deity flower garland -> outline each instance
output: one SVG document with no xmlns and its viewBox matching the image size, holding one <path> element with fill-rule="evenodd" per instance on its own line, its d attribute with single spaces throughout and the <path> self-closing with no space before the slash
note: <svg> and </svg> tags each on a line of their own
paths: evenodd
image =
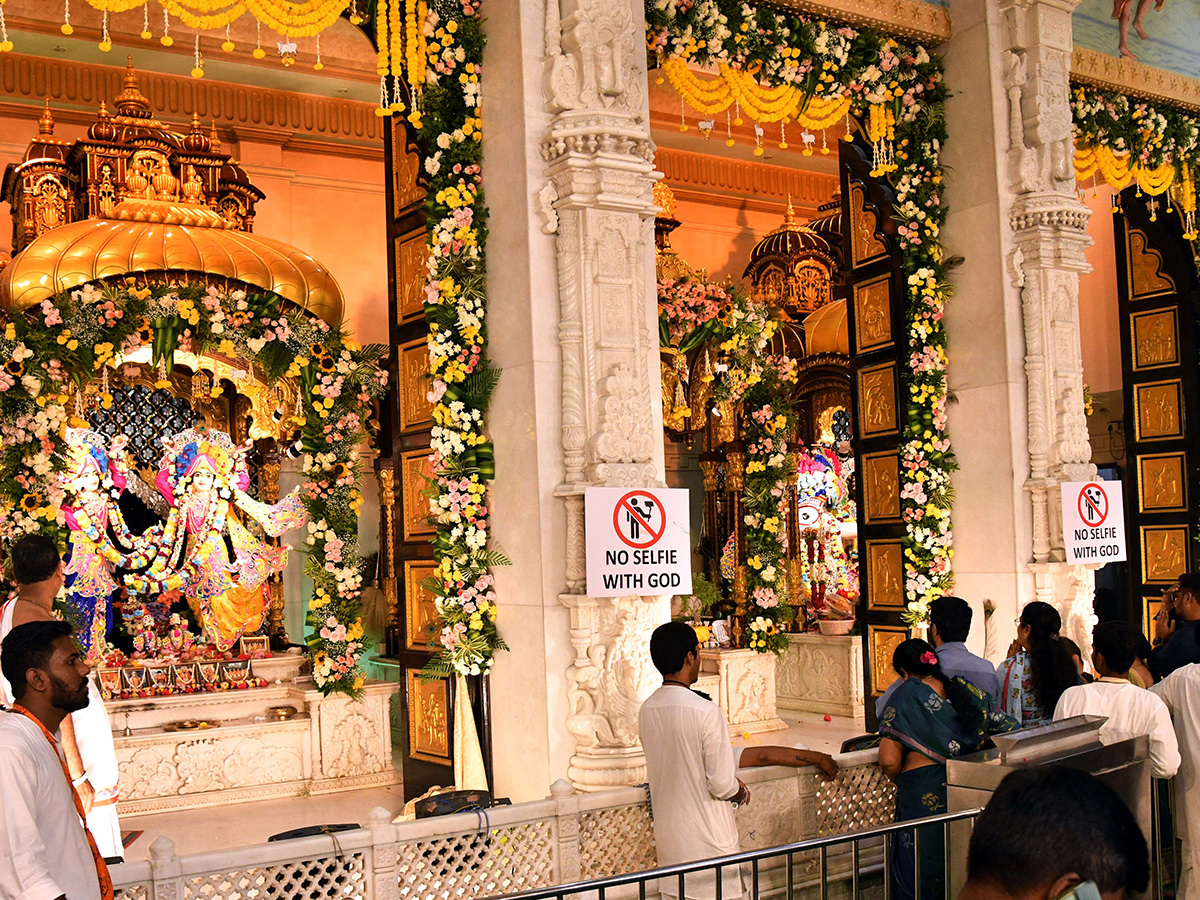
<svg viewBox="0 0 1200 900">
<path fill-rule="evenodd" d="M 304 573 L 315 585 L 305 621 L 312 629 L 306 639 L 316 684 L 324 693 L 358 694 L 363 682 L 358 666 L 362 643 L 360 558 L 357 553 L 359 446 L 366 437 L 363 409 L 386 390 L 386 373 L 378 367 L 386 349 L 379 345 L 360 347 L 340 329 L 287 306 L 280 296 L 217 288 L 200 284 L 142 286 L 132 280 L 88 286 L 56 295 L 12 320 L 0 318 L 0 358 L 8 359 L 0 379 L 0 542 L 7 544 L 24 533 L 42 531 L 66 546 L 62 493 L 53 475 L 63 467 L 70 394 L 101 378 L 96 400 L 104 408 L 112 405 L 104 374 L 114 357 L 150 345 L 153 362 L 169 369 L 176 349 L 202 354 L 208 350 L 246 362 L 266 383 L 293 377 L 300 385 L 301 406 L 293 421 L 300 432 L 306 485 L 302 495 L 309 522 Z"/>
<path fill-rule="evenodd" d="M 496 629 L 497 607 L 491 566 L 509 564 L 502 554 L 487 548 L 491 524 L 486 485 L 495 475 L 493 447 L 485 432 L 485 415 L 499 375 L 486 356 L 487 341 L 485 277 L 486 207 L 482 198 L 480 84 L 484 39 L 477 0 L 433 0 L 424 8 L 425 68 L 420 100 L 406 116 L 422 155 L 429 188 L 426 195 L 428 272 L 424 311 L 429 330 L 430 401 L 434 404 L 430 462 L 433 473 L 430 502 L 436 570 L 423 586 L 437 597 L 439 654 L 428 666 L 430 673 L 478 675 L 490 669 L 496 651 L 506 649 Z"/>
<path fill-rule="evenodd" d="M 1197 241 L 1195 174 L 1200 163 L 1200 123 L 1194 113 L 1159 103 L 1153 103 L 1077 84 L 1072 90 L 1071 102 L 1075 134 L 1075 170 L 1080 187 L 1098 175 L 1117 191 L 1135 182 L 1140 192 L 1158 195 L 1170 190 L 1184 215 L 1185 238 Z"/>
<path fill-rule="evenodd" d="M 847 115 L 861 121 L 875 152 L 875 175 L 888 177 L 896 196 L 894 211 L 909 289 L 906 316 L 911 368 L 905 379 L 907 395 L 902 451 L 907 620 L 918 623 L 928 617 L 928 604 L 951 586 L 950 473 L 956 469 L 946 430 L 946 334 L 940 319 L 949 291 L 939 234 L 947 213 L 941 199 L 940 147 L 945 138 L 944 109 L 946 90 L 941 63 L 920 46 L 907 45 L 872 32 L 810 20 L 796 14 L 734 0 L 646 0 L 647 44 L 662 65 L 681 63 L 711 65 L 753 75 L 753 84 L 762 86 L 745 112 L 772 120 L 780 114 L 774 107 L 796 99 L 781 88 L 794 88 L 823 111 L 837 99 L 850 100 Z"/>
<path fill-rule="evenodd" d="M 733 290 L 716 321 L 721 330 L 715 339 L 722 358 L 715 368 L 714 396 L 717 401 L 741 405 L 746 455 L 742 498 L 743 532 L 746 544 L 747 638 L 749 647 L 760 652 L 783 652 L 788 642 L 781 628 L 793 618 L 786 583 L 788 481 L 796 474 L 788 438 L 797 424 L 789 402 L 798 368 L 787 358 L 770 355 L 769 348 L 779 326 L 766 311 L 749 303 L 742 292 Z"/>
</svg>

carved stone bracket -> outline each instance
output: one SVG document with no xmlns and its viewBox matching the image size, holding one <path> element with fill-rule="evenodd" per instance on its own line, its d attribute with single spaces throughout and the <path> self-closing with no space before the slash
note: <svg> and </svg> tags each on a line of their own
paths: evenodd
<svg viewBox="0 0 1200 900">
<path fill-rule="evenodd" d="M 576 657 L 566 673 L 569 711 L 566 725 L 578 743 L 567 773 L 577 790 L 594 791 L 646 780 L 645 760 L 638 736 L 638 712 L 642 701 L 652 692 L 658 682 L 649 654 L 649 636 L 655 624 L 670 616 L 667 598 L 592 598 L 579 594 L 562 594 L 559 599 L 571 611 L 571 642 Z"/>
</svg>

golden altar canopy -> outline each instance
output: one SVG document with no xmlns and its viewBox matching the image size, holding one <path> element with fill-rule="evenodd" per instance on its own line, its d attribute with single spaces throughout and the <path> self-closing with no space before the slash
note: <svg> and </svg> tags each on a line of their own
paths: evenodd
<svg viewBox="0 0 1200 900">
<path fill-rule="evenodd" d="M 756 244 L 743 275 L 751 284 L 751 297 L 771 307 L 781 308 L 797 320 L 831 302 L 831 283 L 838 264 L 836 252 L 826 238 L 809 227 L 796 222 L 794 208 L 789 196 L 784 222 Z"/>
<path fill-rule="evenodd" d="M 131 59 L 112 116 L 103 102 L 86 138 L 71 145 L 53 135 L 54 121 L 48 104 L 22 162 L 6 167 L 1 192 L 13 211 L 13 260 L 0 271 L 0 308 L 16 314 L 55 294 L 87 283 L 129 274 L 167 273 L 238 282 L 274 292 L 332 324 L 341 323 L 344 305 L 341 289 L 329 271 L 310 255 L 290 245 L 252 234 L 256 202 L 265 197 L 237 162 L 223 152 L 215 131 L 206 136 L 195 114 L 187 134 L 176 133 L 153 118 L 148 100 L 140 93 Z"/>
</svg>

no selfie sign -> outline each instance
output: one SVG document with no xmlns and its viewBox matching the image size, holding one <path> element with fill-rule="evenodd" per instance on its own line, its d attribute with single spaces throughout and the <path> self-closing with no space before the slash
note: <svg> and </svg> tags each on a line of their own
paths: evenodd
<svg viewBox="0 0 1200 900">
<path fill-rule="evenodd" d="M 585 507 L 587 592 L 590 597 L 623 596 L 633 594 L 648 595 L 691 593 L 690 526 L 687 489 L 629 488 L 585 488 Z"/>
</svg>

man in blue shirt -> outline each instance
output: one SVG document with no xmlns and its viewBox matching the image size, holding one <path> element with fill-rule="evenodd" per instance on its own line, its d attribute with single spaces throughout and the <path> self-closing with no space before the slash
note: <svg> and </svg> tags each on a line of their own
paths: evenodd
<svg viewBox="0 0 1200 900">
<path fill-rule="evenodd" d="M 1000 689 L 994 666 L 986 660 L 970 652 L 965 643 L 970 630 L 973 612 L 969 604 L 961 598 L 947 595 L 934 600 L 930 605 L 930 642 L 934 647 L 941 667 L 947 676 L 963 678 L 990 695 L 999 703 Z M 876 715 L 881 716 L 889 701 L 892 693 L 901 682 L 898 678 L 876 702 Z"/>
</svg>

